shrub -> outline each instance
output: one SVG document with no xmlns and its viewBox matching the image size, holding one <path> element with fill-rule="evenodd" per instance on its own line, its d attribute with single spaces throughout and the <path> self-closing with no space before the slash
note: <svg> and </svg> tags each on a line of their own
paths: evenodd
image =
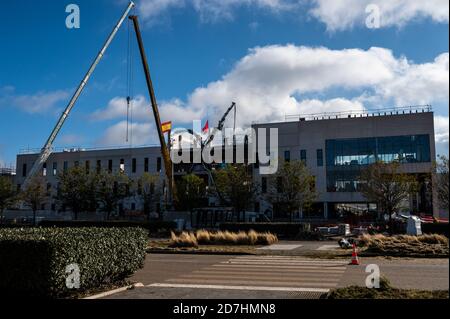
<svg viewBox="0 0 450 319">
<path fill-rule="evenodd" d="M 147 232 L 143 229 L 137 228 L 27 228 L 25 229 L 0 229 L 0 294 L 5 294 L 47 297 L 63 297 L 69 295 L 73 291 L 66 287 L 66 267 L 72 264 L 77 264 L 80 270 L 80 291 L 96 287 L 100 285 L 122 281 L 143 266 L 147 241 Z"/>
<path fill-rule="evenodd" d="M 197 230 L 196 235 L 195 235 L 198 242 L 198 244 L 206 244 L 210 242 L 211 240 L 210 234 L 208 231 L 204 230 Z"/>
<path fill-rule="evenodd" d="M 176 222 L 172 221 L 145 221 L 141 222 L 137 221 L 59 221 L 45 220 L 38 224 L 42 227 L 99 227 L 104 228 L 117 227 L 140 227 L 146 229 L 151 233 L 156 233 L 162 231 L 168 231 L 175 230 L 177 226 Z"/>
<path fill-rule="evenodd" d="M 437 234 L 444 235 L 449 238 L 449 223 L 422 223 L 421 227 L 424 234 Z"/>
<path fill-rule="evenodd" d="M 227 231 L 210 232 L 205 230 L 199 230 L 195 233 L 182 232 L 178 237 L 172 231 L 171 236 L 172 241 L 171 246 L 176 247 L 197 247 L 199 244 L 210 245 L 214 244 L 219 245 L 269 245 L 278 241 L 277 236 L 267 232 L 265 233 L 259 233 L 255 231 L 243 232 L 243 231 L 234 233 Z"/>
<path fill-rule="evenodd" d="M 174 247 L 198 247 L 198 243 L 197 239 L 193 233 L 189 232 L 182 232 L 178 237 L 175 233 L 171 232 L 171 246 Z"/>
<path fill-rule="evenodd" d="M 219 229 L 223 231 L 238 232 L 242 231 L 247 232 L 253 230 L 260 233 L 264 233 L 269 232 L 279 237 L 286 238 L 293 238 L 304 237 L 306 238 L 310 236 L 302 236 L 306 233 L 311 229 L 311 224 L 307 223 L 220 223 Z"/>
</svg>

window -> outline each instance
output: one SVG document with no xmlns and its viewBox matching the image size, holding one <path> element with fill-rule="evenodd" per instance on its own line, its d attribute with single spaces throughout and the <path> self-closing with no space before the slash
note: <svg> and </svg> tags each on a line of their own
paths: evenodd
<svg viewBox="0 0 450 319">
<path fill-rule="evenodd" d="M 261 180 L 261 191 L 263 194 L 267 193 L 267 179 L 266 177 L 262 177 Z"/>
<path fill-rule="evenodd" d="M 131 210 L 134 210 L 132 211 L 136 210 L 136 204 L 135 203 L 131 203 Z"/>
<path fill-rule="evenodd" d="M 74 164 L 75 167 L 79 167 L 79 161 L 75 161 Z"/>
<path fill-rule="evenodd" d="M 356 192 L 360 190 L 362 183 L 358 180 L 362 169 L 366 166 L 374 163 L 380 161 L 387 163 L 393 162 L 406 163 L 412 163 L 431 162 L 430 143 L 430 139 L 429 135 L 409 135 L 407 136 L 398 136 L 344 139 L 326 140 L 325 158 L 327 185 L 327 192 Z"/>
<path fill-rule="evenodd" d="M 86 173 L 89 174 L 90 172 L 90 161 L 88 160 L 86 160 L 85 165 Z"/>
<path fill-rule="evenodd" d="M 101 160 L 97 160 L 96 165 L 96 170 L 97 174 L 101 173 Z"/>
<path fill-rule="evenodd" d="M 322 167 L 323 165 L 323 150 L 321 149 L 317 149 L 317 165 L 318 167 Z"/>
<path fill-rule="evenodd" d="M 149 170 L 149 158 L 144 158 L 144 172 L 148 172 Z"/>
<path fill-rule="evenodd" d="M 53 176 L 56 176 L 57 174 L 57 162 L 53 162 L 53 167 L 52 165 L 53 171 Z"/>
<path fill-rule="evenodd" d="M 136 158 L 133 158 L 132 161 L 132 173 L 136 173 L 136 170 L 137 162 Z"/>
<path fill-rule="evenodd" d="M 26 177 L 27 175 L 27 165 L 25 162 L 22 166 L 22 177 Z"/>
<path fill-rule="evenodd" d="M 306 166 L 307 157 L 306 152 L 307 151 L 303 149 L 303 150 L 300 151 L 300 159 Z"/>
<path fill-rule="evenodd" d="M 122 173 L 125 172 L 125 161 L 124 159 L 120 159 L 120 164 L 119 168 Z"/>
<path fill-rule="evenodd" d="M 284 159 L 286 162 L 290 162 L 290 151 L 288 150 L 284 152 Z"/>
<path fill-rule="evenodd" d="M 43 165 L 42 172 L 42 176 L 45 176 L 43 177 L 47 176 L 47 163 L 44 163 Z"/>
<path fill-rule="evenodd" d="M 112 173 L 113 169 L 113 162 L 112 160 L 108 160 L 108 172 L 111 173 Z"/>
<path fill-rule="evenodd" d="M 63 167 L 64 172 L 68 170 L 68 163 L 69 162 L 65 161 L 64 160 Z"/>
<path fill-rule="evenodd" d="M 161 172 L 162 165 L 161 158 L 162 157 L 158 157 L 157 160 L 157 172 Z"/>
<path fill-rule="evenodd" d="M 20 192 L 21 188 L 21 184 L 17 184 L 17 192 Z"/>
</svg>

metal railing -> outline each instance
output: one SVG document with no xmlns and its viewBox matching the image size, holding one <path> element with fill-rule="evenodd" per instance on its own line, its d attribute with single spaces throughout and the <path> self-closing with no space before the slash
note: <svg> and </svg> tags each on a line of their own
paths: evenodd
<svg viewBox="0 0 450 319">
<path fill-rule="evenodd" d="M 285 121 L 295 121 L 318 120 L 334 119 L 351 118 L 364 117 L 377 116 L 383 116 L 405 114 L 432 112 L 432 105 L 416 105 L 414 106 L 407 106 L 387 108 L 361 110 L 355 111 L 355 110 L 336 112 L 325 112 L 321 113 L 289 115 L 285 115 Z"/>
<path fill-rule="evenodd" d="M 131 149 L 151 147 L 160 147 L 160 144 L 147 144 L 143 145 L 134 145 L 132 146 L 128 145 L 100 147 L 87 147 L 89 148 L 77 146 L 65 147 L 52 147 L 52 153 L 71 152 L 82 152 L 95 151 L 108 150 L 127 149 Z M 20 149 L 18 153 L 19 155 L 36 154 L 40 153 L 41 149 L 37 148 L 27 148 L 23 149 Z"/>
</svg>

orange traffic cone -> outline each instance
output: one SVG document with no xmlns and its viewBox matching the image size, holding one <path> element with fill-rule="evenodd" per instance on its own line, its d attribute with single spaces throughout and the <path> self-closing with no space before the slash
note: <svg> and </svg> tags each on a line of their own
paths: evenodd
<svg viewBox="0 0 450 319">
<path fill-rule="evenodd" d="M 357 244 L 353 243 L 352 259 L 350 264 L 353 265 L 360 265 L 360 264 L 357 254 L 356 245 Z"/>
</svg>

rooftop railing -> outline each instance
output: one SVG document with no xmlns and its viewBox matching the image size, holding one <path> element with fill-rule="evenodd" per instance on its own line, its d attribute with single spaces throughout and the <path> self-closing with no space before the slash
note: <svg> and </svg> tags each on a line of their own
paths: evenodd
<svg viewBox="0 0 450 319">
<path fill-rule="evenodd" d="M 378 116 L 384 116 L 405 114 L 432 112 L 432 105 L 416 105 L 414 106 L 407 106 L 388 108 L 372 109 L 362 110 L 354 111 L 356 110 L 349 111 L 316 113 L 310 114 L 285 115 L 285 121 L 303 121 L 336 119 L 349 118 L 365 117 Z"/>
</svg>

